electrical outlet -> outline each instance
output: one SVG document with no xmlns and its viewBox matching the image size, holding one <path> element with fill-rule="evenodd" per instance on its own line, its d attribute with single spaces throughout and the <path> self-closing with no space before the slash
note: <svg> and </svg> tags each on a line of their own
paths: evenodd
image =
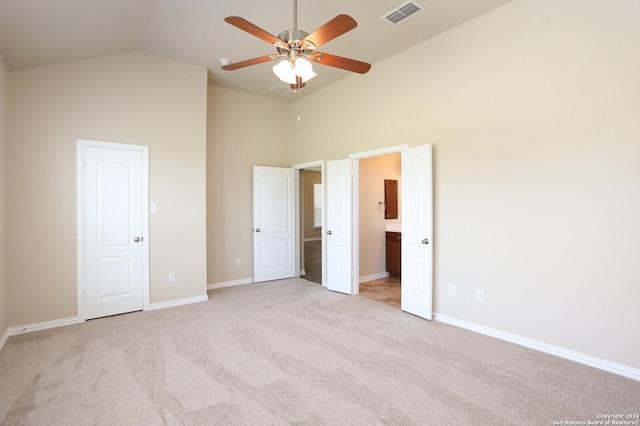
<svg viewBox="0 0 640 426">
<path fill-rule="evenodd" d="M 482 290 L 477 290 L 476 300 L 480 302 L 483 302 L 484 300 L 484 295 Z"/>
<path fill-rule="evenodd" d="M 447 293 L 451 296 L 455 296 L 456 294 L 456 290 L 455 285 L 449 285 L 449 293 Z"/>
<path fill-rule="evenodd" d="M 175 272 L 170 272 L 168 275 L 168 281 L 171 282 L 175 282 L 176 280 L 176 276 Z"/>
<path fill-rule="evenodd" d="M 235 261 L 235 265 L 237 266 L 241 266 L 241 258 L 236 258 Z"/>
</svg>

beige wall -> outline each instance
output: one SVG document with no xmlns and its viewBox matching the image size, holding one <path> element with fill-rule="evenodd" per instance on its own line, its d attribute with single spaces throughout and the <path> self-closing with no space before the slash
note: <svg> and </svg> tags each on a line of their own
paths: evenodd
<svg viewBox="0 0 640 426">
<path fill-rule="evenodd" d="M 322 176 L 321 172 L 306 170 L 302 170 L 300 174 L 300 179 L 302 183 L 301 187 L 303 194 L 302 198 L 303 202 L 303 210 L 304 214 L 303 221 L 304 226 L 303 233 L 303 239 L 320 239 L 322 235 L 320 228 L 314 228 L 314 184 L 322 184 Z"/>
<path fill-rule="evenodd" d="M 545 0 L 515 0 L 495 10 L 375 65 L 367 75 L 352 75 L 322 90 L 303 97 L 304 119 L 296 122 L 296 104 L 290 105 L 291 162 L 295 164 L 320 159 L 346 158 L 349 154 L 402 143 L 434 145 L 435 236 L 434 312 L 640 369 L 640 308 L 640 226 L 640 166 L 640 119 L 640 57 L 632 53 L 640 51 L 640 1 L 616 0 L 602 8 L 600 3 Z M 475 302 L 475 291 L 484 290 L 485 302 Z M 455 298 L 446 293 L 449 284 L 458 286 Z"/>
<path fill-rule="evenodd" d="M 640 369 L 639 309 L 640 245 L 638 183 L 640 179 L 638 134 L 640 58 L 640 29 L 636 24 L 640 3 L 630 0 L 612 0 L 604 10 L 599 4 L 544 0 L 515 0 L 487 14 L 375 65 L 369 74 L 350 76 L 325 89 L 302 98 L 302 121 L 296 121 L 297 106 L 216 87 L 206 87 L 205 69 L 144 53 L 130 53 L 8 73 L 6 156 L 6 204 L 6 281 L 0 280 L 0 308 L 7 308 L 7 317 L 0 316 L 0 329 L 76 315 L 75 209 L 75 139 L 81 138 L 150 145 L 151 201 L 159 204 L 159 213 L 151 216 L 151 302 L 159 302 L 204 294 L 204 284 L 252 278 L 251 165 L 281 166 L 347 157 L 351 153 L 405 143 L 434 145 L 435 217 L 434 247 L 435 251 L 434 304 L 435 312 Z M 485 290 L 485 303 L 474 301 L 475 289 Z M 166 284 L 166 273 L 175 270 L 179 281 Z M 446 294 L 449 283 L 458 286 L 455 298 Z M 241 257 L 243 266 L 235 267 L 235 257 Z M 0 66 L 0 86 L 6 72 Z"/>
<path fill-rule="evenodd" d="M 400 222 L 401 214 L 401 173 L 400 154 L 383 155 L 359 160 L 359 267 L 359 276 L 361 280 L 373 276 L 378 276 L 386 272 L 386 225 Z M 386 220 L 384 211 L 380 211 L 378 203 L 384 201 L 384 179 L 398 180 L 398 219 L 392 219 Z"/>
<path fill-rule="evenodd" d="M 16 326 L 76 316 L 76 230 L 75 151 L 77 138 L 150 146 L 150 201 L 158 203 L 159 213 L 150 215 L 150 302 L 154 303 L 206 295 L 206 102 L 207 77 L 205 68 L 145 53 L 133 52 L 124 54 L 9 72 L 9 87 L 7 150 L 7 247 L 7 278 L 8 326 Z M 167 283 L 167 273 L 176 271 L 176 283 Z"/>
<path fill-rule="evenodd" d="M 253 276 L 253 253 L 252 178 L 254 165 L 281 167 L 289 167 L 288 154 L 289 139 L 287 121 L 289 104 L 216 86 L 210 85 L 208 92 L 207 167 L 207 208 L 208 284 L 217 284 L 250 280 Z M 241 258 L 241 266 L 235 266 L 235 258 Z"/>
<path fill-rule="evenodd" d="M 6 317 L 7 304 L 5 296 L 6 290 L 5 255 L 5 191 L 5 175 L 6 165 L 5 161 L 6 131 L 6 93 L 7 71 L 4 62 L 0 56 L 0 340 L 7 329 L 7 315 Z"/>
</svg>

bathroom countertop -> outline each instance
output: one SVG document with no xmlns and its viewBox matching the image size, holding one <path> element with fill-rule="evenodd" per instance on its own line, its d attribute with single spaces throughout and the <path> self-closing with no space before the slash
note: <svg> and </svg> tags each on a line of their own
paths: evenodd
<svg viewBox="0 0 640 426">
<path fill-rule="evenodd" d="M 402 232 L 402 224 L 400 223 L 392 223 L 386 225 L 386 232 Z"/>
</svg>

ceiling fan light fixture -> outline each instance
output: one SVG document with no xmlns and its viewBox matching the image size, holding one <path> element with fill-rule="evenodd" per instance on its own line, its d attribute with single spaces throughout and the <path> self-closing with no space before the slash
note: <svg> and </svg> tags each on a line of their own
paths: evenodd
<svg viewBox="0 0 640 426">
<path fill-rule="evenodd" d="M 278 78 L 282 81 L 289 84 L 294 84 L 296 79 L 295 78 L 295 74 L 288 59 L 283 60 L 273 67 L 273 71 Z"/>
<path fill-rule="evenodd" d="M 282 81 L 289 84 L 297 84 L 296 76 L 302 78 L 302 82 L 306 82 L 317 75 L 313 70 L 310 61 L 300 57 L 294 61 L 287 59 L 283 60 L 273 67 L 274 74 Z"/>
<path fill-rule="evenodd" d="M 311 79 L 317 75 L 312 68 L 312 64 L 304 58 L 300 57 L 295 60 L 295 65 L 294 72 L 297 76 L 301 77 L 303 82 L 305 82 Z"/>
</svg>

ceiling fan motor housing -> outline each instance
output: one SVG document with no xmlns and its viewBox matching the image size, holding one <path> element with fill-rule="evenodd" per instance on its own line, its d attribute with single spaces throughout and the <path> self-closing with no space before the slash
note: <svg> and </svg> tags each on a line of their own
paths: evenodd
<svg viewBox="0 0 640 426">
<path fill-rule="evenodd" d="M 309 41 L 305 41 L 304 45 L 303 47 L 301 42 L 310 34 L 306 32 L 301 30 L 294 29 L 292 30 L 288 30 L 281 32 L 277 37 L 288 45 L 288 49 L 284 49 L 279 47 L 277 49 L 280 54 L 285 54 L 289 53 L 290 56 L 301 56 L 298 54 L 291 55 L 290 51 L 296 51 L 302 53 L 311 53 L 308 51 L 315 49 L 315 45 Z"/>
</svg>

